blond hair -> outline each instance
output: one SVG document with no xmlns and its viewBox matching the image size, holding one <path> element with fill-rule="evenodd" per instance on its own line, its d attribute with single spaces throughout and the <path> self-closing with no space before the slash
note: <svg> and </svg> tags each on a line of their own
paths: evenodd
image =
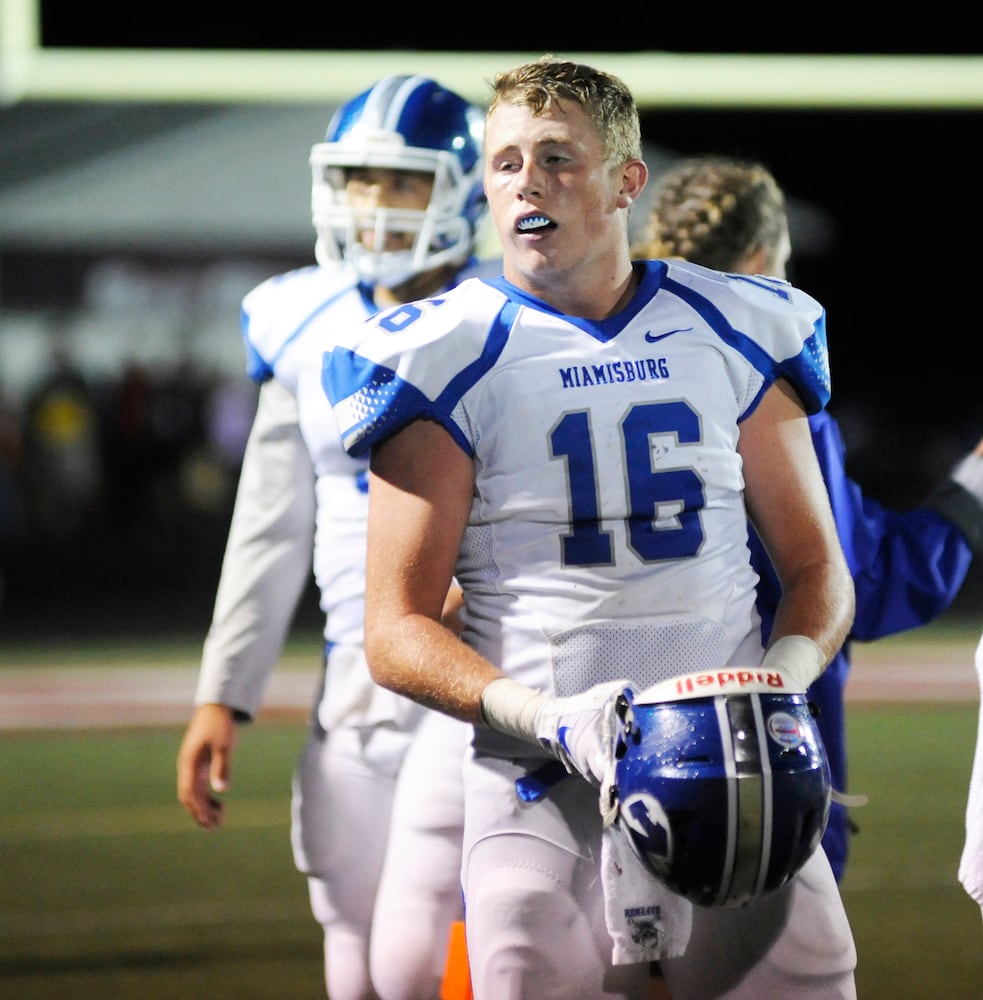
<svg viewBox="0 0 983 1000">
<path fill-rule="evenodd" d="M 528 108 L 535 117 L 548 113 L 554 102 L 571 101 L 580 106 L 602 141 L 606 163 L 620 163 L 642 157 L 641 130 L 638 110 L 631 91 L 619 78 L 589 66 L 568 61 L 558 60 L 546 54 L 538 60 L 497 74 L 492 83 L 492 96 L 488 109 L 489 116 L 499 105 L 508 104 Z"/>
</svg>

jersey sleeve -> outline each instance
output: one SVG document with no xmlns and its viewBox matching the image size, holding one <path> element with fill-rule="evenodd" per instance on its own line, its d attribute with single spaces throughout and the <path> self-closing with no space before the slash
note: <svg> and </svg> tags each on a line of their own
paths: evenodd
<svg viewBox="0 0 983 1000">
<path fill-rule="evenodd" d="M 928 505 L 905 511 L 892 511 L 864 494 L 858 483 L 846 476 L 845 448 L 839 427 L 828 412 L 812 416 L 809 420 L 813 443 L 829 496 L 837 531 L 854 583 L 856 599 L 855 617 L 849 638 L 868 642 L 929 623 L 949 607 L 962 587 L 974 553 L 959 525 Z M 759 575 L 758 606 L 766 638 L 770 633 L 781 590 L 776 574 L 755 532 L 749 528 L 749 542 L 753 563 Z"/>
<path fill-rule="evenodd" d="M 983 457 L 974 452 L 964 457 L 955 468 L 949 478 L 930 495 L 926 505 L 957 526 L 964 535 L 975 554 L 983 554 Z"/>
<path fill-rule="evenodd" d="M 333 410 L 345 449 L 355 457 L 367 454 L 371 448 L 415 419 L 431 419 L 445 427 L 463 450 L 472 455 L 472 445 L 466 430 L 454 414 L 462 395 L 492 367 L 507 339 L 513 307 L 503 294 L 477 278 L 465 282 L 440 297 L 408 303 L 372 317 L 351 332 L 351 336 L 324 354 L 321 383 Z"/>
<path fill-rule="evenodd" d="M 280 652 L 304 585 L 311 571 L 315 498 L 313 466 L 299 429 L 295 397 L 275 380 L 262 385 L 256 416 L 247 444 L 211 622 L 205 641 L 194 704 L 215 703 L 231 706 L 240 718 L 254 718 Z"/>
<path fill-rule="evenodd" d="M 240 310 L 240 328 L 246 356 L 246 371 L 251 380 L 260 385 L 274 377 L 273 365 L 272 346 L 269 342 L 271 333 L 275 328 L 270 306 L 274 297 L 271 293 L 276 286 L 274 279 L 269 279 L 250 291 L 243 299 Z"/>
<path fill-rule="evenodd" d="M 749 416 L 766 391 L 778 378 L 785 378 L 795 389 L 807 413 L 818 413 L 830 401 L 831 385 L 825 309 L 815 298 L 784 280 L 762 276 L 726 275 L 690 263 L 673 261 L 669 263 L 663 285 L 690 304 L 724 343 L 738 351 L 761 374 L 763 381 L 759 391 L 743 416 Z"/>
<path fill-rule="evenodd" d="M 810 420 L 814 444 L 829 494 L 839 536 L 855 583 L 856 613 L 850 637 L 866 641 L 893 634 L 928 623 L 944 611 L 955 598 L 967 574 L 973 553 L 959 526 L 926 506 L 906 511 L 892 511 L 864 494 L 858 484 L 846 475 L 843 438 L 836 423 L 827 415 Z"/>
<path fill-rule="evenodd" d="M 277 363 L 293 338 L 330 306 L 337 295 L 345 293 L 350 284 L 342 272 L 311 266 L 275 275 L 260 283 L 244 296 L 240 310 L 240 328 L 246 355 L 246 372 L 255 383 L 260 384 L 278 376 Z"/>
</svg>

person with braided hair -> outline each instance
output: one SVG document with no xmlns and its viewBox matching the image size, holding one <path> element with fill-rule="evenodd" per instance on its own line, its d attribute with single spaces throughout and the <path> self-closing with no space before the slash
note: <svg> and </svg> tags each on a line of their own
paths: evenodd
<svg viewBox="0 0 983 1000">
<path fill-rule="evenodd" d="M 722 156 L 693 156 L 679 161 L 656 182 L 643 238 L 633 245 L 633 256 L 639 258 L 662 257 L 685 259 L 719 271 L 784 276 L 791 253 L 791 246 L 785 196 L 772 173 L 761 163 Z"/>
<path fill-rule="evenodd" d="M 809 427 L 855 587 L 856 615 L 846 642 L 808 692 L 819 711 L 817 722 L 828 753 L 834 788 L 844 793 L 848 779 L 844 694 L 850 670 L 851 644 L 895 634 L 930 622 L 950 606 L 965 579 L 974 553 L 983 550 L 983 438 L 919 508 L 904 512 L 891 511 L 863 493 L 861 487 L 846 475 L 844 437 L 833 415 L 826 409 L 808 416 Z M 683 158 L 657 180 L 643 238 L 632 246 L 636 258 L 680 258 L 725 272 L 784 278 L 792 250 L 785 195 L 772 173 L 763 163 L 717 155 Z M 753 565 L 760 577 L 757 602 L 767 643 L 781 592 L 775 571 L 753 526 L 748 530 Z M 823 844 L 838 882 L 847 867 L 850 832 L 856 830 L 841 795 L 834 798 Z"/>
</svg>

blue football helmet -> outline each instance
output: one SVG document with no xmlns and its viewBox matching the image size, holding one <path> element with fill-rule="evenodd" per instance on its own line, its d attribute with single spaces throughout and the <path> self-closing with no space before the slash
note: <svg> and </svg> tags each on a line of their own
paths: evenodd
<svg viewBox="0 0 983 1000">
<path fill-rule="evenodd" d="M 828 820 L 832 790 L 827 756 L 806 694 L 765 691 L 763 684 L 759 690 L 657 701 L 642 693 L 628 697 L 618 746 L 614 794 L 617 799 L 617 823 L 640 861 L 660 882 L 697 905 L 709 907 L 740 907 L 781 887 L 800 870 L 818 846 Z"/>
<path fill-rule="evenodd" d="M 394 287 L 420 273 L 447 264 L 465 264 L 474 252 L 476 232 L 488 206 L 482 188 L 482 155 L 483 110 L 424 76 L 390 75 L 341 107 L 330 121 L 324 142 L 313 145 L 310 157 L 313 177 L 312 214 L 316 237 L 315 256 L 321 264 L 344 259 L 352 263 L 366 283 Z M 346 199 L 345 168 L 374 167 L 433 173 L 434 181 L 430 202 L 425 211 L 385 208 L 355 211 Z M 385 251 L 386 233 L 413 234 L 412 250 Z M 361 245 L 359 231 L 374 230 L 373 251 Z"/>
</svg>

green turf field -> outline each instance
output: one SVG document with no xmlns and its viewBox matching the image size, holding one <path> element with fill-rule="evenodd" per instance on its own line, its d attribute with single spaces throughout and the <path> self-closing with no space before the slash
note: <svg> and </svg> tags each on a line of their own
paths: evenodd
<svg viewBox="0 0 983 1000">
<path fill-rule="evenodd" d="M 974 1000 L 983 996 L 983 922 L 980 909 L 957 883 L 957 870 L 963 843 L 965 807 L 977 725 L 977 706 L 961 704 L 938 706 L 852 707 L 849 714 L 852 790 L 868 793 L 870 804 L 852 812 L 861 831 L 853 838 L 852 855 L 842 889 L 859 949 L 858 994 L 866 1000 Z"/>
<path fill-rule="evenodd" d="M 303 738 L 302 722 L 260 722 L 242 732 L 226 828 L 209 835 L 197 829 L 175 801 L 174 768 L 181 727 L 67 731 L 29 731 L 0 733 L 0 849 L 3 903 L 0 907 L 0 998 L 14 1000 L 229 1000 L 323 998 L 319 931 L 309 913 L 304 882 L 293 867 L 289 846 L 289 778 Z M 861 1000 L 969 1000 L 983 996 L 983 919 L 956 879 L 977 721 L 975 702 L 925 705 L 853 705 L 849 711 L 853 791 L 868 793 L 871 803 L 853 813 L 860 827 L 843 890 L 859 948 L 858 989 Z"/>
<path fill-rule="evenodd" d="M 308 910 L 305 881 L 294 869 L 289 846 L 289 776 L 303 736 L 300 726 L 256 726 L 241 738 L 227 828 L 210 834 L 199 830 L 177 804 L 174 788 L 175 760 L 181 729 L 27 732 L 1 738 L 3 792 L 0 801 L 0 851 L 4 900 L 0 915 L 0 997 L 21 1000 L 172 1000 L 274 998 L 306 1000 L 324 996 L 319 931 Z"/>
</svg>

